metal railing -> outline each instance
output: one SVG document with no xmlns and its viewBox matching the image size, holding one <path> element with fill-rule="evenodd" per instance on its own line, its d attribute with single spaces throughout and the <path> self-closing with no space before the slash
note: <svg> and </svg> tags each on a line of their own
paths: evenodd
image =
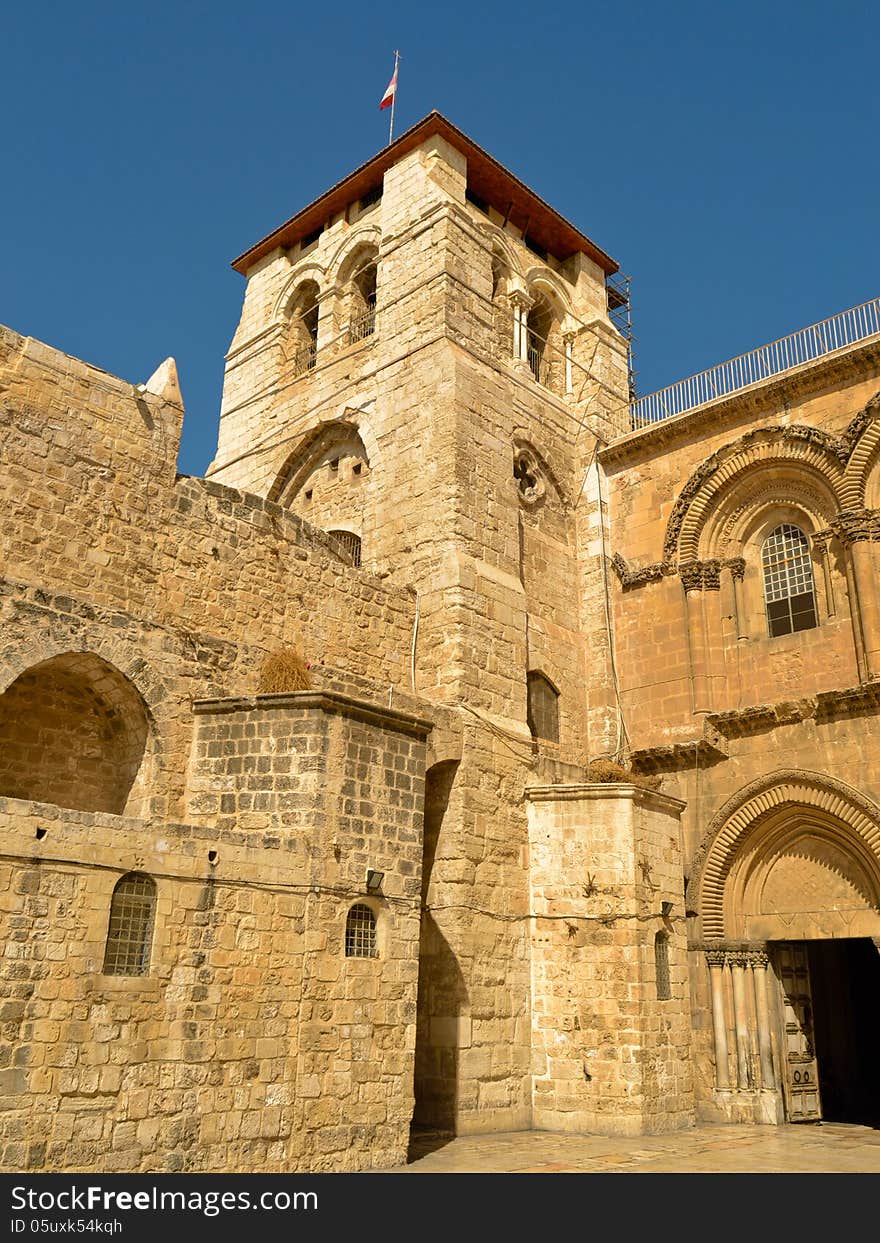
<svg viewBox="0 0 880 1243">
<path fill-rule="evenodd" d="M 631 427 L 636 430 L 697 408 L 714 400 L 880 333 L 880 298 L 876 298 L 662 389 L 633 401 L 630 406 Z"/>
<path fill-rule="evenodd" d="M 534 378 L 545 387 L 550 387 L 551 372 L 550 361 L 546 356 L 548 348 L 546 340 L 541 339 L 542 343 L 539 347 L 532 339 L 527 343 L 527 361 Z"/>
<path fill-rule="evenodd" d="M 317 343 L 314 340 L 296 351 L 293 357 L 293 373 L 294 377 L 314 369 L 316 365 L 317 351 Z"/>
<path fill-rule="evenodd" d="M 351 320 L 348 331 L 348 343 L 354 343 L 360 341 L 373 334 L 375 330 L 375 306 L 373 305 Z"/>
</svg>

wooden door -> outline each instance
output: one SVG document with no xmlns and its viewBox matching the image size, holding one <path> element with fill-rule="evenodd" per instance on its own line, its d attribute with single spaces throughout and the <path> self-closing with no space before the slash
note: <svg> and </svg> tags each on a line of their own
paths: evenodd
<svg viewBox="0 0 880 1243">
<path fill-rule="evenodd" d="M 797 942 L 775 943 L 773 956 L 776 973 L 781 985 L 783 1013 L 783 1084 L 787 1121 L 792 1122 L 818 1121 L 822 1117 L 813 1023 L 813 1009 L 810 985 L 809 964 L 806 944 Z"/>
</svg>

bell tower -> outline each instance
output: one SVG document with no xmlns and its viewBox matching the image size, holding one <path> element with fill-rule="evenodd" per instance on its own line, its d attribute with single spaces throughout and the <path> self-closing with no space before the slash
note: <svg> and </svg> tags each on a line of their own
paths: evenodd
<svg viewBox="0 0 880 1243">
<path fill-rule="evenodd" d="M 242 317 L 228 353 L 218 449 L 208 477 L 277 501 L 335 537 L 343 555 L 420 593 L 416 691 L 449 702 L 465 701 L 527 734 L 527 672 L 540 670 L 559 697 L 559 744 L 585 751 L 589 684 L 601 694 L 602 673 L 590 672 L 585 635 L 596 631 L 598 503 L 589 475 L 596 445 L 626 430 L 627 347 L 609 318 L 605 279 L 617 268 L 608 256 L 442 116 L 435 112 L 240 257 L 233 266 L 248 279 Z"/>
</svg>

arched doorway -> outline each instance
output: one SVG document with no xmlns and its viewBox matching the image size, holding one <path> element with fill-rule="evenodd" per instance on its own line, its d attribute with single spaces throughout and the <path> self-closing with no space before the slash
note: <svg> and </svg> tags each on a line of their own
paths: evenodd
<svg viewBox="0 0 880 1243">
<path fill-rule="evenodd" d="M 704 841 L 688 892 L 688 907 L 697 912 L 698 971 L 709 980 L 703 999 L 711 1011 L 710 1055 L 714 1073 L 713 1101 L 730 1120 L 799 1122 L 824 1119 L 879 1124 L 880 1120 L 880 1072 L 874 1051 L 880 1029 L 880 809 L 858 792 L 826 775 L 804 772 L 773 773 L 742 792 L 721 809 Z"/>
</svg>

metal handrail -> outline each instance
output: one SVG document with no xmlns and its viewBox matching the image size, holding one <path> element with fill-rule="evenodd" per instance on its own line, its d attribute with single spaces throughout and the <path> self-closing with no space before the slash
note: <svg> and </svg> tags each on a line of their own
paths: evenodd
<svg viewBox="0 0 880 1243">
<path fill-rule="evenodd" d="M 633 401 L 630 406 L 631 427 L 636 430 L 696 408 L 768 378 L 880 333 L 880 296 L 848 310 Z"/>
<path fill-rule="evenodd" d="M 293 358 L 293 365 L 292 372 L 294 377 L 315 368 L 317 355 L 317 344 L 314 340 L 297 350 Z"/>
<path fill-rule="evenodd" d="M 374 334 L 376 310 L 375 305 L 371 305 L 363 312 L 350 321 L 348 332 L 349 343 L 354 343 L 362 340 L 369 336 Z"/>
</svg>

